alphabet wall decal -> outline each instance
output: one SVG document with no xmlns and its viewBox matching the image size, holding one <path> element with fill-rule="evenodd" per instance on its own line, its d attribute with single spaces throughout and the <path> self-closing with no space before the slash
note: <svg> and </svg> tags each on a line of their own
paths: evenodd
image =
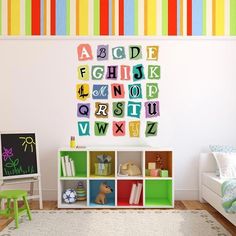
<svg viewBox="0 0 236 236">
<path fill-rule="evenodd" d="M 161 67 L 158 62 L 159 58 L 159 45 L 117 45 L 105 43 L 106 44 L 89 44 L 85 43 L 78 45 L 77 50 L 78 63 L 77 70 L 77 82 L 76 86 L 78 133 L 79 137 L 93 135 L 97 137 L 111 135 L 115 137 L 122 137 L 127 136 L 132 138 L 149 137 L 157 136 L 158 132 L 158 125 L 160 114 L 159 87 L 159 82 L 161 78 Z"/>
</svg>

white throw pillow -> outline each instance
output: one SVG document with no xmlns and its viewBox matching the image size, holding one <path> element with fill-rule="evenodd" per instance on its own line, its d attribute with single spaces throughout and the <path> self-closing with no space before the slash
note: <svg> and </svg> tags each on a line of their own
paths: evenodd
<svg viewBox="0 0 236 236">
<path fill-rule="evenodd" d="M 227 153 L 236 153 L 236 146 L 224 145 L 209 145 L 209 148 L 212 153 L 216 152 Z M 217 166 L 216 172 L 216 176 L 220 176 L 219 168 Z"/>
<path fill-rule="evenodd" d="M 227 153 L 217 152 L 213 152 L 215 158 L 220 172 L 220 177 L 223 178 L 236 178 L 236 153 Z"/>
</svg>

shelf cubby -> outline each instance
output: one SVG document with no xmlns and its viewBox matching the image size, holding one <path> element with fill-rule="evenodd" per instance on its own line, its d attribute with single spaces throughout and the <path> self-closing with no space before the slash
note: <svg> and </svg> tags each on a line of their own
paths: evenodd
<svg viewBox="0 0 236 236">
<path fill-rule="evenodd" d="M 172 200 L 172 180 L 164 180 L 160 179 L 156 180 L 152 179 L 150 180 L 145 180 L 145 203 L 146 207 L 160 207 L 162 206 L 169 207 L 173 205 Z"/>
<path fill-rule="evenodd" d="M 172 151 L 145 151 L 145 170 L 148 169 L 148 163 L 151 162 L 155 162 L 156 164 L 157 157 L 160 157 L 163 165 L 163 167 L 162 169 L 168 170 L 168 177 L 172 177 Z M 157 164 L 157 168 L 161 168 L 158 166 Z M 145 177 L 151 177 L 149 176 L 145 175 L 147 176 Z"/>
<path fill-rule="evenodd" d="M 139 167 L 141 171 L 141 175 L 133 176 L 128 176 L 131 177 L 141 177 L 143 174 L 143 152 L 141 151 L 118 151 L 117 154 L 117 173 L 118 177 L 123 177 L 118 175 L 119 173 L 118 174 L 120 166 L 121 165 L 129 162 L 132 163 L 133 163 Z M 126 177 L 125 175 L 124 177 Z"/>
<path fill-rule="evenodd" d="M 76 191 L 78 186 L 78 183 L 81 182 L 82 182 L 84 188 L 87 196 L 87 180 L 81 179 L 77 179 L 79 180 L 61 180 L 60 182 L 60 186 L 59 186 L 61 194 L 60 197 L 61 198 L 57 200 L 60 201 L 60 205 L 64 208 L 80 208 L 87 207 L 87 197 L 86 200 L 80 201 L 77 200 L 75 203 L 69 204 L 64 202 L 62 197 L 63 193 L 66 189 L 72 189 Z"/>
<path fill-rule="evenodd" d="M 87 177 L 87 151 L 72 151 L 74 152 L 68 151 L 60 151 L 60 155 L 59 157 L 61 163 L 61 158 L 67 156 L 72 159 L 73 159 L 75 167 L 75 177 Z M 60 165 L 60 177 L 66 178 L 67 177 L 63 177 L 62 172 L 62 165 Z M 69 176 L 68 178 L 70 178 Z"/>
<path fill-rule="evenodd" d="M 115 151 L 90 151 L 89 154 L 89 169 L 90 177 L 93 178 L 106 178 L 115 177 Z M 97 163 L 97 156 L 99 155 L 106 155 L 111 156 L 111 175 L 95 175 L 95 163 Z"/>
<path fill-rule="evenodd" d="M 90 195 L 89 202 L 89 206 L 92 207 L 110 207 L 115 206 L 115 181 L 113 180 L 103 179 L 105 180 L 100 179 L 102 180 L 98 179 L 100 180 L 90 180 L 89 187 Z M 104 204 L 99 204 L 95 203 L 95 200 L 100 190 L 100 187 L 101 183 L 105 183 L 109 186 L 110 186 L 113 191 L 110 193 L 106 194 L 106 196 L 107 202 L 103 205 Z"/>
<path fill-rule="evenodd" d="M 142 189 L 139 202 L 138 204 L 129 204 L 129 202 L 132 186 L 134 184 L 142 183 L 143 185 L 143 180 L 117 180 L 117 205 L 121 207 L 132 206 L 143 206 L 143 187 Z"/>
</svg>

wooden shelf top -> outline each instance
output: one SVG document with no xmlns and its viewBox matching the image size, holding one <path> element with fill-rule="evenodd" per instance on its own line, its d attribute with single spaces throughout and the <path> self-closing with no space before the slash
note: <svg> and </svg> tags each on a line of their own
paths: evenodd
<svg viewBox="0 0 236 236">
<path fill-rule="evenodd" d="M 172 149 L 170 148 L 159 147 L 143 146 L 85 146 L 87 147 L 75 148 L 66 147 L 62 148 L 59 148 L 59 151 L 172 151 Z"/>
</svg>

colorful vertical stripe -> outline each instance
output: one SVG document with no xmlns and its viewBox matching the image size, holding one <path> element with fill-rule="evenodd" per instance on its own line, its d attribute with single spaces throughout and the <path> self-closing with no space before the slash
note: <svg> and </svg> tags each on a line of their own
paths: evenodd
<svg viewBox="0 0 236 236">
<path fill-rule="evenodd" d="M 207 30 L 207 25 L 206 21 L 207 17 L 207 0 L 202 0 L 203 4 L 202 2 L 202 35 L 206 35 L 207 33 L 206 34 Z"/>
<path fill-rule="evenodd" d="M 10 22 L 9 31 L 10 34 L 13 35 L 20 35 L 20 0 L 11 0 L 7 2 L 9 2 L 8 11 L 8 18 Z"/>
<path fill-rule="evenodd" d="M 0 0 L 0 35 L 2 35 L 2 16 L 3 18 L 2 13 L 2 0 Z"/>
<path fill-rule="evenodd" d="M 127 35 L 134 35 L 134 29 L 135 31 L 134 22 L 135 18 L 134 17 L 134 6 L 135 8 L 134 0 L 124 0 L 124 34 Z"/>
<path fill-rule="evenodd" d="M 100 0 L 100 35 L 109 35 L 109 0 Z"/>
<path fill-rule="evenodd" d="M 202 20 L 203 22 L 203 0 L 192 0 L 192 35 L 196 35 L 198 36 L 203 34 L 203 25 Z"/>
<path fill-rule="evenodd" d="M 56 0 L 50 0 L 51 2 L 50 9 L 51 15 L 50 20 L 51 20 L 50 24 L 51 22 L 50 27 L 51 31 L 51 35 L 55 35 L 56 33 Z"/>
<path fill-rule="evenodd" d="M 43 25 L 44 23 L 43 28 L 44 28 L 42 32 L 44 36 L 45 35 L 47 34 L 47 0 L 43 0 L 44 2 L 44 13 L 42 17 L 44 18 Z"/>
<path fill-rule="evenodd" d="M 173 35 L 177 35 L 177 0 L 168 0 L 168 35 L 175 36 Z"/>
<path fill-rule="evenodd" d="M 31 12 L 32 26 L 31 24 L 32 30 L 32 35 L 40 35 L 41 31 L 40 33 L 40 12 L 42 11 L 41 6 L 41 0 L 32 0 L 31 5 Z M 13 1 L 15 0 L 11 0 Z"/>
<path fill-rule="evenodd" d="M 180 1 L 181 0 L 177 0 L 177 35 L 180 35 L 180 17 L 181 11 L 180 6 L 181 8 Z"/>
<path fill-rule="evenodd" d="M 152 35 L 150 36 L 156 35 L 156 23 L 157 25 L 156 16 L 156 0 L 145 0 L 145 4 L 144 23 L 144 34 L 147 35 Z"/>
<path fill-rule="evenodd" d="M 234 0 L 230 0 L 230 35 L 232 35 L 236 36 L 236 1 Z"/>
<path fill-rule="evenodd" d="M 183 6 L 184 8 L 183 4 L 183 0 L 180 0 L 179 5 L 180 3 L 180 6 L 179 15 L 180 13 L 179 18 L 180 23 L 178 24 L 180 24 L 179 29 L 180 27 L 179 32 L 180 33 L 178 34 L 183 35 Z"/>
<path fill-rule="evenodd" d="M 192 35 L 192 0 L 187 0 L 187 35 L 190 36 Z"/>
<path fill-rule="evenodd" d="M 78 13 L 78 23 L 77 21 L 78 27 L 78 35 L 88 35 L 89 30 L 88 21 L 89 23 L 88 18 L 88 0 L 84 1 L 85 0 L 79 0 L 78 3 L 79 1 L 78 8 L 79 6 Z"/>
<path fill-rule="evenodd" d="M 121 35 L 174 36 L 178 35 L 185 36 L 200 36 L 204 35 L 211 36 L 236 36 L 236 0 L 0 0 L 0 36 L 13 35 L 13 36 L 24 35 L 29 36 L 36 35 L 78 35 L 93 35 L 97 36 L 102 35 Z"/>
<path fill-rule="evenodd" d="M 66 5 L 66 0 L 56 0 L 56 35 L 66 35 L 66 12 L 67 14 Z"/>
<path fill-rule="evenodd" d="M 223 36 L 225 32 L 224 26 L 224 18 L 225 8 L 224 10 L 225 4 L 224 6 L 225 1 L 223 0 L 213 0 L 212 6 L 213 10 L 213 14 L 212 18 L 213 24 L 212 22 L 213 31 L 213 35 L 219 36 Z"/>
<path fill-rule="evenodd" d="M 3 18 L 2 13 L 2 0 L 0 0 L 0 35 L 2 35 L 2 16 Z"/>
<path fill-rule="evenodd" d="M 138 4 L 138 0 L 134 0 L 134 35 L 138 35 L 138 11 L 139 9 Z"/>
<path fill-rule="evenodd" d="M 99 1 L 101 0 L 94 0 L 94 35 L 96 35 L 96 36 L 100 34 L 100 6 Z"/>
<path fill-rule="evenodd" d="M 162 35 L 164 36 L 168 35 L 168 0 L 162 0 Z"/>
<path fill-rule="evenodd" d="M 25 0 L 25 34 L 29 36 L 30 34 L 31 36 L 31 31 L 32 33 L 31 28 L 31 0 Z"/>
<path fill-rule="evenodd" d="M 119 0 L 119 35 L 124 35 L 124 0 Z"/>
<path fill-rule="evenodd" d="M 44 26 L 45 28 L 44 23 L 44 19 L 45 21 L 44 16 L 44 10 L 45 12 L 44 4 L 44 0 L 40 0 L 40 10 L 41 8 L 40 13 L 40 35 L 44 35 Z"/>
</svg>

